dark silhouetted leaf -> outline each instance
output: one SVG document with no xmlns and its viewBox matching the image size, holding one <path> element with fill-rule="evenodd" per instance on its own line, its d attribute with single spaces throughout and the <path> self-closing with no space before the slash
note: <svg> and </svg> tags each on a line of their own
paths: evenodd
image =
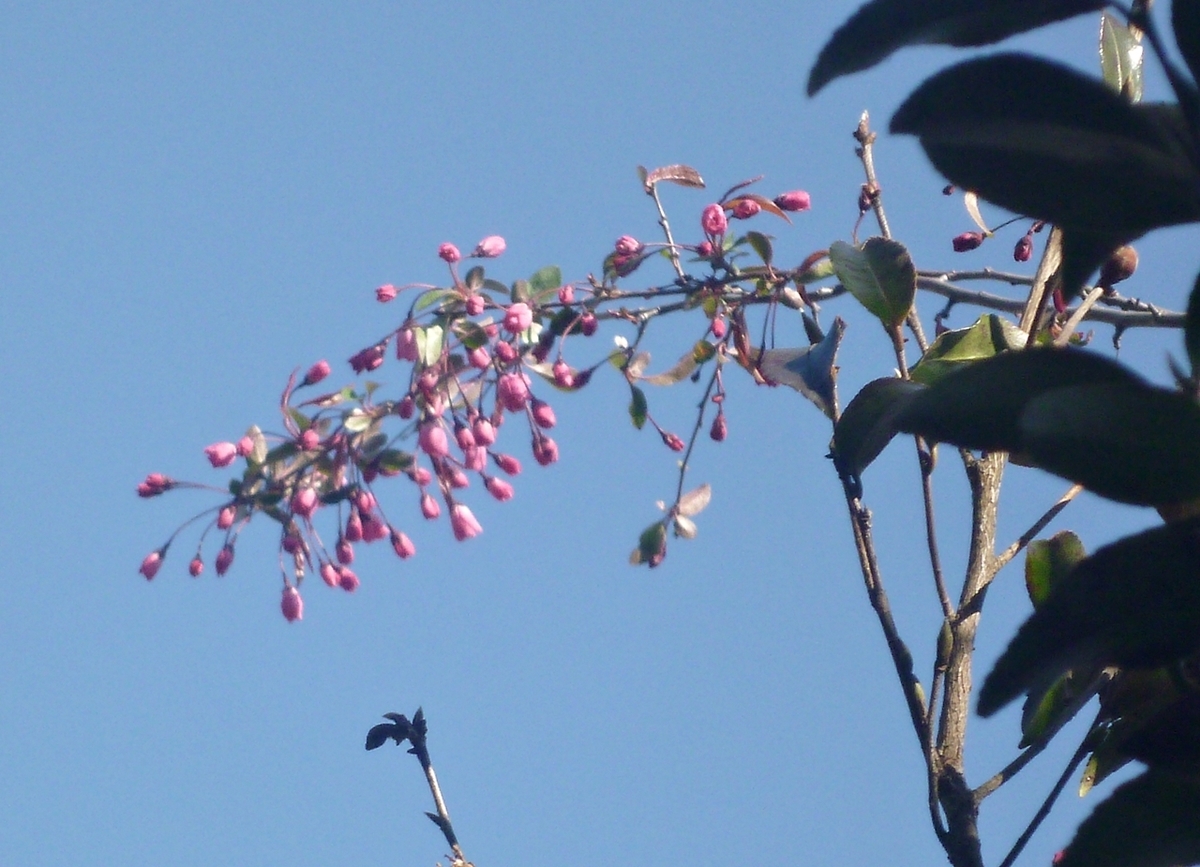
<svg viewBox="0 0 1200 867">
<path fill-rule="evenodd" d="M 831 419 L 837 416 L 836 383 L 836 356 L 845 328 L 845 322 L 839 317 L 835 321 L 823 340 L 808 347 L 797 349 L 774 349 L 763 352 L 759 361 L 759 369 L 763 376 L 776 383 L 791 386 L 814 403 Z"/>
<path fill-rule="evenodd" d="M 1189 296 L 1186 314 L 1184 333 L 1186 350 L 1191 364 L 1193 378 L 1200 376 L 1200 278 L 1199 276 Z"/>
<path fill-rule="evenodd" d="M 644 392 L 639 388 L 635 386 L 631 386 L 631 402 L 629 408 L 629 412 L 632 422 L 636 428 L 640 430 L 645 424 L 647 419 L 648 405 Z"/>
<path fill-rule="evenodd" d="M 1172 0 L 1171 5 L 1172 24 L 1177 45 L 1191 72 L 1194 80 L 1200 81 L 1200 0 Z"/>
<path fill-rule="evenodd" d="M 1053 588 L 1065 578 L 1078 562 L 1085 558 L 1086 552 L 1082 542 L 1074 532 L 1064 530 L 1045 540 L 1036 540 L 1027 547 L 1025 567 L 1025 580 L 1028 593 L 1035 609 L 1043 603 Z"/>
<path fill-rule="evenodd" d="M 752 231 L 746 233 L 746 239 L 765 264 L 771 264 L 773 257 L 773 249 L 770 238 L 766 235 L 759 232 Z"/>
<path fill-rule="evenodd" d="M 829 256 L 839 280 L 856 299 L 888 327 L 894 327 L 904 321 L 912 305 L 916 289 L 916 275 L 915 268 L 906 248 L 898 242 L 876 236 L 858 247 L 839 241 L 830 246 Z"/>
<path fill-rule="evenodd" d="M 407 718 L 400 714 L 390 713 L 383 715 L 392 722 L 379 724 L 371 728 L 367 734 L 365 746 L 366 750 L 375 750 L 392 738 L 398 746 L 411 735 L 411 728 Z"/>
<path fill-rule="evenodd" d="M 1025 55 L 1003 54 L 960 63 L 928 79 L 909 97 L 892 118 L 892 132 L 916 134 L 933 164 L 950 180 L 1009 210 L 1079 229 L 1131 239 L 1152 228 L 1200 220 L 1200 199 L 1185 126 L 1179 122 L 1177 107 L 1133 105 L 1100 82 L 1058 64 Z"/>
<path fill-rule="evenodd" d="M 1128 236 L 1101 231 L 1095 231 L 1068 226 L 1059 226 L 1062 233 L 1060 277 L 1064 299 L 1069 300 L 1081 293 L 1089 278 L 1109 257 L 1113 251 L 1132 238 Z"/>
<path fill-rule="evenodd" d="M 922 390 L 922 385 L 892 377 L 875 380 L 867 384 L 851 401 L 839 418 L 835 427 L 832 448 L 834 461 L 839 473 L 857 476 L 879 455 L 897 432 L 894 421 L 901 408 L 910 400 L 913 394 Z"/>
<path fill-rule="evenodd" d="M 1108 545 L 1081 561 L 1022 626 L 985 681 L 979 695 L 978 712 L 987 717 L 1026 691 L 1040 692 L 1069 669 L 1086 670 L 1114 665 L 1133 668 L 1155 668 L 1185 657 L 1200 647 L 1200 522 L 1194 521 L 1157 527 Z"/>
<path fill-rule="evenodd" d="M 1019 747 L 1023 749 L 1070 720 L 1089 701 L 1096 691 L 1094 684 L 1097 672 L 1091 670 L 1081 673 L 1069 672 L 1057 680 L 1043 693 L 1030 695 L 1023 709 L 1021 725 L 1022 735 Z"/>
<path fill-rule="evenodd" d="M 648 172 L 643 168 L 639 166 L 639 173 L 642 178 L 645 189 L 649 193 L 655 184 L 665 181 L 692 188 L 704 188 L 705 184 L 700 174 L 695 169 L 683 164 L 676 164 L 658 168 Z"/>
<path fill-rule="evenodd" d="M 871 68 L 902 47 L 923 44 L 945 44 L 959 46 L 976 46 L 994 43 L 1013 35 L 1086 12 L 1103 8 L 1107 4 L 1098 0 L 921 0 L 873 0 L 862 7 L 838 29 L 823 48 L 810 74 L 807 89 L 810 97 L 836 77 Z"/>
<path fill-rule="evenodd" d="M 1200 863 L 1200 782 L 1177 774 L 1153 769 L 1118 787 L 1080 826 L 1058 867 L 1175 867 Z"/>
<path fill-rule="evenodd" d="M 938 336 L 911 371 L 911 377 L 914 382 L 931 385 L 946 374 L 965 365 L 992 357 L 1003 351 L 1022 349 L 1027 341 L 1027 335 L 1009 320 L 995 314 L 985 314 L 969 327 L 947 331 Z"/>
</svg>

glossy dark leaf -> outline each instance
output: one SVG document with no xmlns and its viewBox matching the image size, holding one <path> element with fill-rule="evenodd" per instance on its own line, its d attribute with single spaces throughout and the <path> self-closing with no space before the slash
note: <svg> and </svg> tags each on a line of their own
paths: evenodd
<svg viewBox="0 0 1200 867">
<path fill-rule="evenodd" d="M 1023 349 L 1028 336 L 1009 320 L 996 314 L 985 314 L 969 327 L 947 331 L 938 336 L 911 371 L 911 377 L 914 382 L 931 385 L 945 375 L 968 364 L 992 357 L 1003 351 Z"/>
<path fill-rule="evenodd" d="M 839 474 L 857 476 L 879 455 L 897 432 L 894 422 L 897 415 L 915 393 L 923 389 L 922 385 L 892 377 L 875 380 L 867 384 L 851 401 L 839 418 L 835 427 L 832 446 L 833 458 Z"/>
<path fill-rule="evenodd" d="M 1099 81 L 1058 64 L 1026 55 L 1002 54 L 961 63 L 928 79 L 909 97 L 892 118 L 891 131 L 917 135 L 930 160 L 951 181 L 1011 211 L 1094 232 L 1132 238 L 1152 228 L 1200 220 L 1200 196 L 1186 134 L 1174 108 L 1133 105 Z"/>
<path fill-rule="evenodd" d="M 821 341 L 808 347 L 796 349 L 774 349 L 763 352 L 759 361 L 759 371 L 770 381 L 792 387 L 809 399 L 831 419 L 837 416 L 836 383 L 836 354 L 844 333 L 845 323 L 839 316 Z"/>
<path fill-rule="evenodd" d="M 1106 6 L 1098 0 L 921 0 L 873 0 L 862 7 L 838 29 L 823 48 L 810 74 L 807 89 L 810 96 L 837 77 L 872 67 L 902 47 L 923 44 L 945 44 L 959 46 L 976 46 L 994 43 L 1013 35 Z"/>
<path fill-rule="evenodd" d="M 1054 587 L 1064 579 L 1079 561 L 1085 558 L 1086 552 L 1082 542 L 1074 532 L 1064 530 L 1045 540 L 1036 540 L 1029 545 L 1026 552 L 1025 579 L 1027 590 L 1035 608 L 1040 607 Z"/>
<path fill-rule="evenodd" d="M 1172 0 L 1171 5 L 1172 25 L 1177 45 L 1191 72 L 1194 80 L 1200 81 L 1200 0 Z"/>
<path fill-rule="evenodd" d="M 1102 76 L 1106 84 L 1131 102 L 1140 102 L 1143 91 L 1142 72 L 1144 52 L 1140 39 L 1140 33 L 1135 34 L 1131 29 L 1112 13 L 1105 11 L 1101 16 L 1099 48 Z"/>
<path fill-rule="evenodd" d="M 1030 401 L 1046 391 L 1072 385 L 1118 381 L 1142 381 L 1126 368 L 1097 354 L 1077 349 L 1034 348 L 1029 350 L 1003 353 L 963 367 L 944 376 L 923 392 L 914 396 L 897 418 L 898 430 L 925 435 L 929 439 L 972 449 L 995 451 L 1020 451 L 1022 446 L 1020 427 L 1021 414 Z"/>
<path fill-rule="evenodd" d="M 640 430 L 645 424 L 647 419 L 648 405 L 644 392 L 639 388 L 635 386 L 631 386 L 631 402 L 629 408 L 629 412 L 632 422 L 636 428 Z"/>
<path fill-rule="evenodd" d="M 1200 275 L 1197 280 L 1190 294 L 1187 307 L 1184 332 L 1186 350 L 1191 364 L 1193 378 L 1200 375 Z"/>
<path fill-rule="evenodd" d="M 1187 656 L 1200 647 L 1200 522 L 1191 521 L 1154 528 L 1107 545 L 1080 562 L 1025 622 L 985 680 L 979 696 L 978 713 L 987 717 L 1026 691 L 1041 692 L 1069 669 L 1093 669 L 1113 665 L 1134 668 L 1156 668 Z"/>
<path fill-rule="evenodd" d="M 1200 863 L 1200 782 L 1181 775 L 1152 769 L 1117 788 L 1080 826 L 1058 867 L 1175 867 Z"/>
<path fill-rule="evenodd" d="M 752 231 L 746 233 L 746 239 L 765 264 L 770 265 L 773 258 L 773 249 L 770 237 L 760 232 Z"/>
<path fill-rule="evenodd" d="M 916 289 L 916 276 L 915 267 L 906 248 L 898 242 L 880 237 L 873 237 L 858 248 L 840 240 L 830 246 L 829 257 L 839 280 L 856 299 L 888 327 L 894 327 L 903 322 L 912 305 Z"/>
</svg>

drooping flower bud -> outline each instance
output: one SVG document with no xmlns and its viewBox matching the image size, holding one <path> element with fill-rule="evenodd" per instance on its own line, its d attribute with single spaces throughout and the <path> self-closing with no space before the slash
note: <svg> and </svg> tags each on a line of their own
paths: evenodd
<svg viewBox="0 0 1200 867">
<path fill-rule="evenodd" d="M 325 562 L 321 566 L 319 570 L 322 579 L 328 586 L 333 587 L 338 586 L 340 576 L 335 565 L 329 562 Z"/>
<path fill-rule="evenodd" d="M 727 424 L 725 414 L 719 411 L 713 421 L 710 431 L 710 438 L 717 442 L 721 442 L 725 440 L 727 435 Z"/>
<path fill-rule="evenodd" d="M 552 365 L 552 371 L 554 378 L 556 384 L 563 388 L 571 388 L 574 384 L 574 375 L 569 365 L 564 360 L 560 359 Z"/>
<path fill-rule="evenodd" d="M 229 529 L 232 525 L 236 516 L 237 508 L 231 504 L 223 508 L 219 511 L 216 523 L 217 529 L 225 530 Z"/>
<path fill-rule="evenodd" d="M 421 487 L 429 485 L 432 480 L 432 475 L 428 469 L 424 467 L 417 467 L 412 470 L 411 475 L 413 481 Z"/>
<path fill-rule="evenodd" d="M 448 437 L 444 428 L 440 423 L 433 421 L 426 421 L 421 425 L 418 438 L 419 445 L 431 458 L 438 459 L 446 457 L 449 453 Z"/>
<path fill-rule="evenodd" d="M 965 232 L 955 237 L 952 241 L 953 250 L 956 252 L 966 252 L 977 248 L 984 242 L 984 235 L 980 232 Z"/>
<path fill-rule="evenodd" d="M 483 238 L 478 244 L 473 254 L 474 257 L 485 258 L 494 258 L 500 256 L 506 249 L 506 243 L 503 237 L 495 235 Z"/>
<path fill-rule="evenodd" d="M 204 452 L 213 468 L 219 468 L 227 466 L 233 462 L 237 456 L 237 446 L 231 442 L 218 442 L 205 447 Z"/>
<path fill-rule="evenodd" d="M 463 462 L 465 469 L 474 472 L 480 472 L 487 466 L 487 453 L 484 447 L 474 446 L 464 450 L 464 457 Z"/>
<path fill-rule="evenodd" d="M 503 326 L 506 331 L 515 334 L 523 332 L 531 326 L 533 319 L 533 314 L 529 305 L 523 302 L 517 302 L 507 307 L 503 320 Z"/>
<path fill-rule="evenodd" d="M 733 216 L 737 219 L 748 219 L 760 213 L 761 207 L 757 201 L 747 198 L 739 199 L 733 209 Z"/>
<path fill-rule="evenodd" d="M 203 572 L 204 566 L 203 562 L 199 555 L 196 555 L 189 563 L 189 573 L 193 578 L 198 577 Z"/>
<path fill-rule="evenodd" d="M 496 440 L 496 434 L 495 429 L 491 422 L 486 418 L 479 416 L 473 423 L 471 428 L 474 440 L 476 444 L 484 446 L 492 445 Z"/>
<path fill-rule="evenodd" d="M 225 544 L 219 552 L 215 560 L 215 568 L 218 576 L 222 576 L 228 571 L 234 560 L 234 547 L 230 544 Z"/>
<path fill-rule="evenodd" d="M 344 533 L 344 537 L 351 542 L 357 542 L 363 540 L 363 519 L 358 509 L 352 508 L 346 523 Z"/>
<path fill-rule="evenodd" d="M 512 499 L 514 495 L 514 490 L 512 485 L 506 481 L 497 477 L 487 477 L 485 483 L 488 492 L 497 500 L 502 502 L 507 501 Z"/>
<path fill-rule="evenodd" d="M 501 375 L 497 382 L 497 398 L 502 406 L 510 412 L 517 412 L 524 409 L 530 397 L 529 380 L 525 374 L 509 372 Z"/>
<path fill-rule="evenodd" d="M 806 192 L 801 190 L 795 190 L 781 194 L 774 199 L 774 204 L 782 210 L 794 212 L 799 211 L 806 211 L 810 209 L 811 203 L 810 195 Z"/>
<path fill-rule="evenodd" d="M 543 429 L 550 429 L 554 427 L 556 423 L 556 417 L 553 408 L 546 402 L 536 398 L 531 401 L 532 416 L 536 425 Z"/>
<path fill-rule="evenodd" d="M 392 529 L 390 537 L 392 546 L 396 554 L 402 559 L 407 559 L 416 553 L 415 545 L 405 533 Z"/>
<path fill-rule="evenodd" d="M 1032 232 L 1029 232 L 1020 238 L 1014 247 L 1013 256 L 1014 260 L 1018 262 L 1027 262 L 1031 258 L 1033 246 Z"/>
<path fill-rule="evenodd" d="M 326 360 L 321 360 L 310 367 L 301 383 L 301 386 L 310 386 L 319 382 L 326 378 L 331 373 L 331 368 L 329 364 Z"/>
<path fill-rule="evenodd" d="M 518 359 L 519 355 L 518 351 L 509 342 L 501 341 L 496 343 L 494 348 L 496 357 L 505 365 L 510 365 Z"/>
<path fill-rule="evenodd" d="M 598 320 L 594 313 L 589 311 L 580 317 L 580 328 L 583 335 L 589 337 L 596 333 L 598 326 Z"/>
<path fill-rule="evenodd" d="M 673 451 L 678 452 L 683 451 L 685 447 L 684 441 L 674 433 L 667 432 L 663 432 L 662 435 L 663 442 Z"/>
<path fill-rule="evenodd" d="M 718 314 L 714 316 L 710 324 L 710 330 L 715 338 L 719 340 L 723 338 L 727 332 L 727 326 L 724 317 Z"/>
<path fill-rule="evenodd" d="M 1102 267 L 1097 285 L 1109 291 L 1117 283 L 1129 278 L 1136 271 L 1138 264 L 1138 254 L 1132 246 L 1126 245 L 1114 251 Z"/>
<path fill-rule="evenodd" d="M 337 566 L 338 585 L 347 592 L 353 592 L 357 590 L 360 585 L 360 581 L 357 575 L 346 566 Z"/>
<path fill-rule="evenodd" d="M 504 454 L 494 454 L 493 459 L 499 468 L 508 475 L 513 476 L 518 475 L 521 471 L 521 465 L 518 459 L 510 455 Z"/>
<path fill-rule="evenodd" d="M 451 509 L 451 525 L 456 540 L 461 541 L 475 537 L 482 532 L 482 527 L 469 508 L 463 504 L 454 504 Z"/>
<path fill-rule="evenodd" d="M 389 527 L 377 516 L 371 513 L 366 513 L 363 518 L 362 538 L 364 542 L 372 543 L 388 537 L 390 533 Z"/>
<path fill-rule="evenodd" d="M 372 371 L 382 365 L 384 358 L 384 346 L 378 344 L 363 349 L 350 358 L 349 362 L 355 373 L 360 373 Z"/>
<path fill-rule="evenodd" d="M 453 243 L 445 242 L 439 246 L 438 253 L 439 257 L 449 264 L 454 264 L 460 261 L 462 257 L 458 248 Z"/>
<path fill-rule="evenodd" d="M 311 518 L 320 504 L 316 491 L 307 486 L 296 491 L 291 500 L 291 509 L 294 514 L 306 519 Z"/>
<path fill-rule="evenodd" d="M 294 622 L 302 619 L 303 613 L 303 601 L 299 592 L 294 586 L 288 585 L 283 588 L 281 605 L 282 614 L 288 622 Z"/>
<path fill-rule="evenodd" d="M 138 571 L 148 580 L 152 580 L 160 569 L 163 559 L 164 549 L 160 549 L 150 553 L 145 557 L 140 566 Z"/>
<path fill-rule="evenodd" d="M 391 284 L 386 284 L 379 286 L 376 290 L 376 300 L 381 303 L 386 303 L 394 300 L 397 295 L 397 290 L 395 286 Z"/>
<path fill-rule="evenodd" d="M 420 505 L 421 511 L 424 517 L 429 520 L 437 519 L 440 515 L 441 510 L 440 505 L 428 492 L 422 494 Z"/>
<path fill-rule="evenodd" d="M 696 251 L 697 255 L 701 258 L 710 258 L 714 253 L 714 246 L 710 241 L 705 241 L 697 246 Z"/>
<path fill-rule="evenodd" d="M 547 466 L 556 462 L 559 457 L 559 453 L 557 445 L 554 440 L 543 435 L 538 434 L 533 440 L 532 448 L 535 459 L 541 466 Z"/>
<path fill-rule="evenodd" d="M 705 207 L 701 217 L 701 225 L 704 232 L 712 238 L 723 236 L 727 229 L 728 223 L 724 209 L 722 205 L 713 203 Z"/>
<path fill-rule="evenodd" d="M 461 422 L 456 422 L 455 427 L 455 439 L 460 449 L 465 450 L 475 446 L 475 438 L 470 428 Z"/>
<path fill-rule="evenodd" d="M 150 473 L 137 487 L 137 492 L 140 497 L 147 498 L 158 496 L 175 486 L 175 481 L 169 477 L 159 473 Z"/>
<path fill-rule="evenodd" d="M 343 536 L 337 543 L 335 549 L 335 554 L 339 563 L 346 565 L 353 563 L 355 556 L 353 546 L 350 541 Z"/>
<path fill-rule="evenodd" d="M 398 360 L 412 362 L 418 361 L 419 355 L 419 350 L 414 329 L 410 328 L 404 328 L 399 331 L 396 338 L 396 355 Z"/>
</svg>

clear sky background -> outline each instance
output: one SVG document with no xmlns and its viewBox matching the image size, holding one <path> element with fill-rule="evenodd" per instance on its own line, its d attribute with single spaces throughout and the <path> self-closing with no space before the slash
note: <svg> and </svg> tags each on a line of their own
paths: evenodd
<svg viewBox="0 0 1200 867">
<path fill-rule="evenodd" d="M 638 534 L 674 489 L 674 457 L 653 433 L 631 428 L 623 382 L 610 372 L 576 395 L 555 395 L 561 462 L 541 470 L 520 437 L 505 444 L 527 463 L 510 504 L 469 492 L 485 534 L 456 544 L 446 522 L 423 522 L 408 482 L 384 485 L 381 498 L 419 547 L 404 564 L 381 546 L 359 552 L 357 594 L 306 584 L 303 623 L 282 620 L 273 528 L 259 520 L 244 533 L 227 577 L 186 575 L 196 533 L 184 533 L 152 584 L 136 573 L 142 558 L 211 498 L 186 490 L 146 503 L 133 488 L 150 470 L 222 485 L 200 450 L 256 424 L 278 431 L 276 400 L 290 370 L 326 357 L 349 380 L 348 356 L 396 326 L 404 308 L 374 303 L 375 285 L 445 279 L 436 246 L 502 233 L 510 249 L 488 272 L 507 282 L 554 262 L 573 280 L 595 271 L 619 234 L 656 239 L 655 215 L 634 168 L 686 161 L 703 172 L 709 191 L 665 190 L 680 235 L 699 240 L 698 211 L 736 181 L 764 173 L 763 194 L 806 188 L 815 206 L 790 226 L 760 216 L 786 264 L 850 235 L 861 176 L 850 134 L 865 107 L 880 130 L 908 90 L 958 55 L 946 49 L 912 50 L 807 100 L 803 82 L 820 46 L 854 3 L 660 3 L 4 3 L 0 36 L 0 450 L 5 490 L 0 512 L 0 863 L 7 865 L 432 864 L 445 851 L 416 762 L 400 750 L 363 751 L 363 734 L 386 711 L 427 711 L 432 754 L 466 853 L 479 865 L 943 864 L 928 818 L 922 766 L 879 630 L 863 593 L 822 416 L 790 390 L 757 388 L 731 369 L 728 442 L 701 445 L 692 472 L 716 490 L 695 542 L 672 541 L 666 563 L 652 572 L 626 565 Z M 939 618 L 923 555 L 914 456 L 898 441 L 864 477 L 896 616 L 927 681 Z M 923 267 L 1011 266 L 1016 227 L 972 254 L 953 255 L 949 238 L 974 227 L 910 140 L 881 137 L 876 155 L 893 230 Z M 1082 733 L 1078 728 L 984 806 L 982 830 L 988 862 L 998 862 L 1040 802 Z M 1125 290 L 1178 310 L 1200 256 L 1178 231 L 1142 243 L 1142 268 Z M 842 400 L 892 367 L 880 329 L 846 299 L 825 306 L 850 322 L 841 360 Z M 1018 568 L 1008 570 L 991 593 L 978 656 L 985 669 L 1029 610 Z M 999 532 L 1006 544 L 1059 496 L 1065 483 L 1012 469 Z M 1059 519 L 1094 547 L 1156 518 L 1084 497 Z M 1016 755 L 1017 713 L 972 723 L 968 766 L 976 784 Z M 1095 71 L 1096 19 L 1087 17 L 1014 42 Z M 947 571 L 962 572 L 962 470 L 944 458 L 937 482 Z M 1070 788 L 1022 862 L 1044 865 L 1098 798 L 1078 801 Z M 1179 335 L 1130 333 L 1120 354 L 1162 382 Z M 664 425 L 684 433 L 699 393 L 687 383 L 650 399 Z M 700 313 L 653 338 L 656 365 L 668 366 L 704 329 Z M 572 346 L 580 364 L 603 357 L 617 328 Z M 784 312 L 779 344 L 804 342 L 797 316 Z M 927 322 L 940 302 L 920 298 Z M 393 360 L 375 378 L 400 377 Z"/>
</svg>

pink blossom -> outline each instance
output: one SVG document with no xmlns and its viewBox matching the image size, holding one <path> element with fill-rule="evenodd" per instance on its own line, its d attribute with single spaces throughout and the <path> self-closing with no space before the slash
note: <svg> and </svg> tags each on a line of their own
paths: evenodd
<svg viewBox="0 0 1200 867">
<path fill-rule="evenodd" d="M 512 499 L 514 495 L 514 490 L 512 485 L 503 479 L 496 477 L 487 477 L 485 485 L 489 493 L 497 500 L 502 502 L 507 501 Z"/>
<path fill-rule="evenodd" d="M 213 468 L 219 468 L 227 466 L 233 462 L 237 456 L 237 446 L 231 442 L 217 442 L 205 447 L 204 452 Z"/>
<path fill-rule="evenodd" d="M 427 492 L 422 494 L 420 505 L 421 511 L 424 517 L 429 520 L 437 519 L 440 515 L 441 509 L 439 503 Z"/>
<path fill-rule="evenodd" d="M 150 473 L 137 487 L 137 492 L 140 497 L 147 498 L 158 496 L 175 486 L 175 481 L 161 473 Z"/>
<path fill-rule="evenodd" d="M 472 255 L 475 257 L 486 258 L 494 258 L 499 256 L 506 251 L 506 242 L 501 236 L 493 235 L 484 238 L 479 242 Z"/>
<path fill-rule="evenodd" d="M 422 487 L 429 485 L 432 480 L 432 476 L 429 470 L 423 467 L 416 467 L 411 474 L 413 481 Z"/>
<path fill-rule="evenodd" d="M 507 307 L 503 320 L 503 327 L 511 333 L 518 334 L 529 328 L 533 320 L 533 313 L 528 304 L 523 302 L 517 302 Z"/>
<path fill-rule="evenodd" d="M 161 566 L 163 558 L 163 550 L 161 549 L 152 552 L 145 557 L 140 566 L 138 571 L 148 580 L 153 579 L 159 570 Z"/>
<path fill-rule="evenodd" d="M 559 453 L 557 445 L 553 439 L 540 434 L 533 439 L 533 453 L 536 461 L 543 466 L 547 466 L 556 462 L 559 457 Z"/>
<path fill-rule="evenodd" d="M 310 367 L 300 385 L 303 386 L 310 386 L 319 382 L 327 377 L 331 371 L 331 367 L 326 360 L 321 360 Z"/>
<path fill-rule="evenodd" d="M 719 340 L 723 338 L 727 332 L 726 322 L 721 315 L 716 315 L 712 320 L 710 324 L 710 329 L 714 337 Z"/>
<path fill-rule="evenodd" d="M 372 371 L 382 365 L 384 358 L 384 345 L 377 344 L 363 349 L 348 360 L 356 374 L 357 373 Z"/>
<path fill-rule="evenodd" d="M 237 454 L 242 457 L 246 457 L 252 454 L 255 444 L 254 439 L 248 435 L 241 438 L 236 444 Z"/>
<path fill-rule="evenodd" d="M 708 241 L 705 241 L 698 245 L 696 249 L 697 255 L 701 258 L 710 258 L 714 253 L 714 247 L 712 243 Z"/>
<path fill-rule="evenodd" d="M 319 506 L 319 498 L 315 490 L 309 487 L 305 487 L 298 490 L 293 496 L 290 503 L 292 512 L 306 519 L 311 518 Z"/>
<path fill-rule="evenodd" d="M 475 472 L 480 472 L 486 467 L 487 461 L 487 454 L 486 449 L 478 446 L 474 446 L 464 450 L 464 458 L 463 462 L 466 469 Z"/>
<path fill-rule="evenodd" d="M 344 533 L 344 537 L 351 542 L 357 542 L 363 540 L 364 526 L 363 521 L 359 511 L 356 509 L 351 509 L 350 514 L 347 520 Z"/>
<path fill-rule="evenodd" d="M 472 426 L 473 438 L 477 444 L 485 446 L 492 445 L 496 439 L 496 435 L 495 428 L 489 420 L 483 417 L 479 417 L 474 422 Z"/>
<path fill-rule="evenodd" d="M 288 622 L 294 622 L 302 619 L 303 613 L 303 601 L 299 592 L 294 586 L 286 585 L 283 590 L 281 604 L 281 608 L 283 615 Z"/>
<path fill-rule="evenodd" d="M 749 198 L 739 199 L 733 209 L 733 216 L 738 219 L 748 219 L 760 213 L 761 207 L 757 201 Z"/>
<path fill-rule="evenodd" d="M 560 287 L 557 294 L 559 302 L 565 305 L 570 305 L 574 303 L 575 299 L 575 295 L 574 288 L 569 285 L 565 285 Z"/>
<path fill-rule="evenodd" d="M 614 249 L 615 253 L 621 257 L 628 257 L 635 256 L 643 250 L 644 245 L 635 238 L 628 235 L 623 235 L 615 242 Z"/>
<path fill-rule="evenodd" d="M 491 363 L 491 357 L 486 347 L 481 346 L 469 351 L 467 358 L 472 367 L 481 370 L 487 369 Z"/>
<path fill-rule="evenodd" d="M 302 433 L 299 439 L 299 444 L 302 449 L 306 451 L 312 451 L 317 449 L 320 444 L 320 437 L 318 433 L 315 429 L 309 428 Z"/>
<path fill-rule="evenodd" d="M 215 568 L 218 576 L 224 575 L 228 570 L 232 564 L 234 559 L 234 549 L 232 545 L 227 544 L 222 547 L 215 560 Z"/>
<path fill-rule="evenodd" d="M 386 303 L 394 300 L 397 295 L 397 290 L 395 286 L 391 284 L 386 284 L 379 286 L 376 290 L 376 300 L 381 303 Z"/>
<path fill-rule="evenodd" d="M 586 312 L 580 319 L 580 326 L 582 334 L 589 337 L 595 333 L 598 327 L 598 321 L 594 313 Z"/>
<path fill-rule="evenodd" d="M 360 585 L 360 581 L 357 575 L 345 565 L 337 567 L 338 580 L 337 582 L 340 587 L 347 592 L 354 592 Z"/>
<path fill-rule="evenodd" d="M 335 549 L 335 554 L 338 562 L 344 565 L 350 565 L 354 560 L 355 556 L 353 546 L 350 541 L 343 536 L 337 543 Z"/>
<path fill-rule="evenodd" d="M 236 507 L 233 505 L 228 505 L 220 510 L 216 522 L 217 529 L 225 530 L 229 529 L 232 525 L 236 516 Z"/>
<path fill-rule="evenodd" d="M 518 359 L 519 355 L 518 351 L 509 342 L 500 341 L 495 346 L 495 354 L 503 364 L 510 365 Z"/>
<path fill-rule="evenodd" d="M 420 426 L 418 441 L 422 450 L 435 459 L 446 457 L 449 453 L 448 437 L 444 428 L 439 422 L 427 421 Z"/>
<path fill-rule="evenodd" d="M 453 243 L 445 242 L 438 247 L 438 256 L 449 264 L 454 264 L 460 261 L 462 257 L 458 248 Z"/>
<path fill-rule="evenodd" d="M 411 328 L 404 328 L 397 333 L 396 344 L 396 355 L 398 360 L 413 362 L 417 361 L 419 357 L 419 349 L 417 343 L 415 331 Z"/>
<path fill-rule="evenodd" d="M 955 237 L 952 241 L 952 245 L 955 252 L 963 252 L 972 250 L 977 248 L 984 242 L 984 235 L 979 232 L 965 232 Z"/>
<path fill-rule="evenodd" d="M 485 308 L 486 304 L 486 299 L 481 295 L 473 294 L 465 299 L 465 307 L 466 313 L 470 316 L 477 316 L 481 314 Z"/>
<path fill-rule="evenodd" d="M 725 441 L 727 434 L 727 422 L 724 412 L 718 412 L 712 424 L 710 431 L 710 438 L 717 442 Z"/>
<path fill-rule="evenodd" d="M 456 540 L 461 541 L 478 536 L 482 531 L 482 527 L 469 508 L 463 504 L 456 504 L 452 506 L 450 519 L 453 532 Z"/>
<path fill-rule="evenodd" d="M 517 412 L 524 409 L 530 397 L 530 379 L 524 373 L 505 373 L 498 378 L 497 385 L 497 397 L 501 405 L 510 412 Z"/>
<path fill-rule="evenodd" d="M 556 423 L 556 417 L 552 407 L 544 401 L 534 398 L 531 403 L 532 413 L 533 419 L 536 425 L 543 429 L 550 429 L 554 427 Z"/>
<path fill-rule="evenodd" d="M 396 412 L 399 417 L 406 420 L 410 419 L 414 415 L 416 406 L 414 400 L 410 395 L 406 395 L 396 406 Z"/>
<path fill-rule="evenodd" d="M 569 365 L 560 358 L 552 367 L 552 371 L 556 384 L 563 388 L 571 388 L 574 383 L 574 375 Z"/>
<path fill-rule="evenodd" d="M 795 190 L 781 194 L 774 199 L 774 204 L 784 211 L 806 211 L 810 209 L 811 205 L 811 199 L 807 192 L 800 190 Z"/>
<path fill-rule="evenodd" d="M 402 559 L 406 559 L 412 556 L 416 553 L 415 545 L 405 533 L 393 529 L 391 532 L 391 543 L 396 554 Z"/>
<path fill-rule="evenodd" d="M 204 566 L 202 559 L 197 555 L 190 561 L 188 570 L 190 575 L 193 577 L 198 577 L 203 572 Z"/>
<path fill-rule="evenodd" d="M 513 476 L 518 475 L 521 471 L 521 465 L 518 459 L 510 455 L 504 454 L 494 454 L 493 459 L 499 468 L 508 475 Z"/>
<path fill-rule="evenodd" d="M 702 213 L 701 224 L 705 233 L 711 237 L 723 236 L 728 226 L 727 218 L 723 206 L 714 203 L 705 207 Z"/>
<path fill-rule="evenodd" d="M 368 513 L 364 518 L 362 534 L 364 542 L 371 543 L 378 541 L 389 536 L 389 529 L 387 525 L 376 516 Z"/>
<path fill-rule="evenodd" d="M 321 565 L 319 572 L 323 581 L 330 587 L 338 586 L 339 580 L 339 575 L 336 567 L 332 563 L 326 562 Z"/>
</svg>

